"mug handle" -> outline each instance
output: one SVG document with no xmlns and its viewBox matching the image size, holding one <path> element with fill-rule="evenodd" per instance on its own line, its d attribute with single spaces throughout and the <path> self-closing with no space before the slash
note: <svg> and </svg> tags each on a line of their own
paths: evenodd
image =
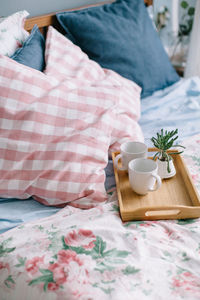
<svg viewBox="0 0 200 300">
<path fill-rule="evenodd" d="M 123 171 L 127 169 L 123 167 L 120 167 L 118 164 L 119 159 L 123 156 L 120 154 L 119 154 L 115 157 L 114 162 L 115 167 L 119 170 L 122 170 Z"/>
<path fill-rule="evenodd" d="M 158 190 L 161 186 L 162 184 L 161 177 L 160 176 L 155 174 L 152 174 L 150 175 L 156 179 L 156 186 L 154 188 L 150 188 L 149 191 L 154 191 Z"/>
</svg>

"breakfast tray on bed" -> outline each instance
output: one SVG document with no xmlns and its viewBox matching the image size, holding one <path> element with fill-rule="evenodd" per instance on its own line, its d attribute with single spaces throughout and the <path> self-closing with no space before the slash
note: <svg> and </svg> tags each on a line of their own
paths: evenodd
<svg viewBox="0 0 200 300">
<path fill-rule="evenodd" d="M 140 220 L 178 219 L 193 218 L 200 217 L 200 197 L 192 181 L 191 177 L 183 160 L 181 155 L 172 155 L 174 160 L 174 164 L 177 172 L 175 176 L 171 178 L 162 180 L 162 185 L 160 189 L 154 192 L 150 192 L 146 195 L 137 195 L 131 188 L 128 178 L 128 173 L 125 171 L 118 171 L 114 165 L 114 169 L 117 191 L 119 204 L 121 217 L 123 221 Z M 155 152 L 156 148 L 149 148 L 147 152 Z M 119 152 L 113 152 L 112 157 L 113 161 L 116 156 Z"/>
</svg>

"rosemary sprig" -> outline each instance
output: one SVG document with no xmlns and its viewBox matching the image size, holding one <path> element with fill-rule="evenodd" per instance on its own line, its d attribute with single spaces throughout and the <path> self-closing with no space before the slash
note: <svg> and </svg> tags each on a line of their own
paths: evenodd
<svg viewBox="0 0 200 300">
<path fill-rule="evenodd" d="M 152 137 L 151 140 L 152 144 L 153 142 L 154 147 L 158 149 L 158 153 L 157 151 L 153 158 L 155 161 L 156 157 L 162 161 L 167 161 L 167 169 L 170 174 L 171 169 L 170 171 L 169 163 L 172 158 L 171 159 L 171 154 L 179 154 L 183 153 L 183 151 L 175 152 L 169 154 L 167 151 L 168 150 L 173 147 L 178 147 L 185 148 L 184 146 L 177 144 L 175 144 L 175 142 L 178 138 L 178 129 L 177 129 L 170 131 L 165 130 L 165 132 L 162 128 L 160 132 L 161 133 L 157 132 L 156 137 Z"/>
</svg>

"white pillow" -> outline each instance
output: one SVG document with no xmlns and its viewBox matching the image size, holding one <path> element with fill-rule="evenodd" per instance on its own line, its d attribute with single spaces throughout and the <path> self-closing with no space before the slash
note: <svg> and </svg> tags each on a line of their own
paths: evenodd
<svg viewBox="0 0 200 300">
<path fill-rule="evenodd" d="M 20 11 L 15 13 L 11 15 L 6 18 L 2 18 L 0 21 L 0 54 L 6 55 L 9 56 L 13 55 L 17 48 L 21 47 L 26 39 L 29 35 L 29 33 L 24 29 L 24 25 L 25 19 L 29 14 L 28 12 L 24 10 L 25 11 Z"/>
</svg>

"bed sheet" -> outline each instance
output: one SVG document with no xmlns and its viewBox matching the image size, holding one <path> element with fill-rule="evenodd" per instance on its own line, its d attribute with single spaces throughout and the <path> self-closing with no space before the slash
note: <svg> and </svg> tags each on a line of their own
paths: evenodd
<svg viewBox="0 0 200 300">
<path fill-rule="evenodd" d="M 35 221 L 29 222 L 5 233 L 0 236 L 0 290 L 1 300 L 27 299 L 32 300 L 60 300 L 111 300 L 132 299 L 149 300 L 196 300 L 200 298 L 200 219 L 160 221 L 143 221 L 121 222 L 117 202 L 117 198 L 113 192 L 108 203 L 86 211 L 68 206 L 58 212 L 52 216 Z M 200 134 L 185 141 L 186 151 L 184 156 L 197 188 L 200 193 Z"/>
<path fill-rule="evenodd" d="M 179 142 L 180 142 L 200 132 L 200 77 L 195 77 L 187 79 L 182 79 L 177 83 L 163 90 L 156 92 L 150 97 L 142 99 L 141 104 L 141 117 L 140 122 L 145 138 L 145 142 L 148 146 L 152 146 L 150 139 L 158 131 L 162 128 L 169 130 L 172 130 L 177 127 L 179 131 Z M 58 209 L 42 205 L 33 200 L 20 201 L 15 199 L 6 200 L 0 199 L 0 234 L 26 221 L 32 220 L 54 214 Z M 115 182 L 112 165 L 112 161 L 110 158 L 106 171 L 107 176 L 105 185 L 107 190 L 111 189 L 115 186 Z"/>
<path fill-rule="evenodd" d="M 152 96 L 142 99 L 141 104 L 141 109 L 142 113 L 141 118 L 139 122 L 142 128 L 145 138 L 145 142 L 148 146 L 152 146 L 150 139 L 153 136 L 162 128 L 169 130 L 173 130 L 178 127 L 179 137 L 179 143 L 186 139 L 196 134 L 200 133 L 200 77 L 193 77 L 188 79 L 182 79 L 175 84 L 167 88 L 160 91 L 154 93 Z"/>
<path fill-rule="evenodd" d="M 27 200 L 9 199 L 0 199 L 0 234 L 4 232 L 17 226 L 22 223 L 36 219 L 49 216 L 55 213 L 61 209 L 57 209 L 59 208 L 45 206 L 36 201 L 32 199 Z"/>
</svg>

